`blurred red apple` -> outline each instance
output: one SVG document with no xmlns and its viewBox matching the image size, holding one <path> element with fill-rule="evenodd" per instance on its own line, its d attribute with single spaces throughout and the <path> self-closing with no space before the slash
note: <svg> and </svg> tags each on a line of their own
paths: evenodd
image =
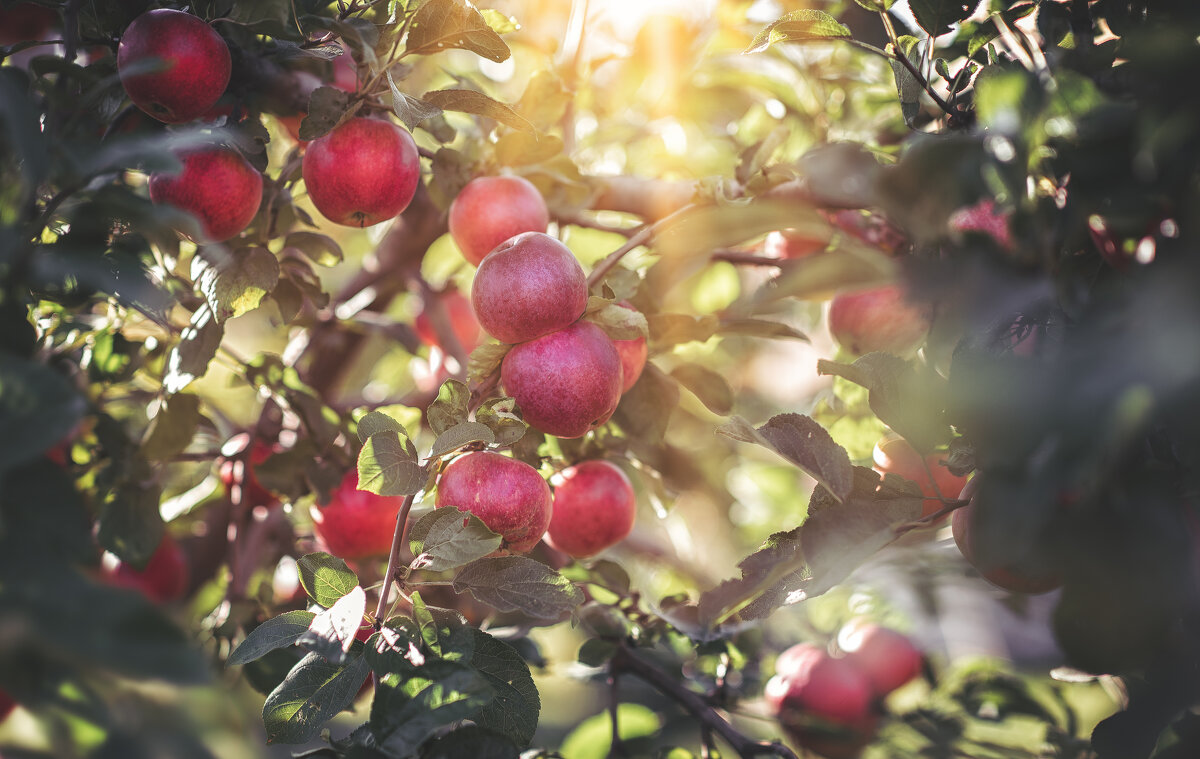
<svg viewBox="0 0 1200 759">
<path fill-rule="evenodd" d="M 553 510 L 546 541 L 557 549 L 575 558 L 592 556 L 624 539 L 633 529 L 636 511 L 636 499 L 631 481 L 619 467 L 605 460 L 590 460 L 571 466 L 554 475 L 551 481 L 554 486 Z"/>
<path fill-rule="evenodd" d="M 219 147 L 189 152 L 182 156 L 183 168 L 179 175 L 153 174 L 149 182 L 149 192 L 152 202 L 168 204 L 193 215 L 199 220 L 204 236 L 203 241 L 218 242 L 227 240 L 237 235 L 247 227 L 257 213 L 261 202 L 263 181 L 262 176 L 239 152 L 229 148 Z"/>
<path fill-rule="evenodd" d="M 907 302 L 904 288 L 892 285 L 871 289 L 839 294 L 832 299 L 829 312 L 829 326 L 832 336 L 843 349 L 856 356 L 880 350 L 903 357 L 911 356 L 924 342 L 932 321 L 928 307 Z"/>
<path fill-rule="evenodd" d="M 119 42 L 117 61 L 121 81 L 134 104 L 149 115 L 165 123 L 183 123 L 200 117 L 213 106 L 225 91 L 231 76 L 231 56 L 224 39 L 207 24 L 194 15 L 171 9 L 155 9 L 141 15 L 130 24 Z"/>
</svg>

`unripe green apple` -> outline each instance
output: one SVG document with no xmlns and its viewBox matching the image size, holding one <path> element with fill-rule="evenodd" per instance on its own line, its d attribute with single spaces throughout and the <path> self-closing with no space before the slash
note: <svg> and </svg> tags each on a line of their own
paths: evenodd
<svg viewBox="0 0 1200 759">
<path fill-rule="evenodd" d="M 861 620 L 855 620 L 843 627 L 838 636 L 839 647 L 846 653 L 846 659 L 859 668 L 869 679 L 877 697 L 886 695 L 918 676 L 922 668 L 923 656 L 908 637 L 894 630 Z"/>
<path fill-rule="evenodd" d="M 178 175 L 162 174 L 152 175 L 149 182 L 149 192 L 152 202 L 168 204 L 191 214 L 200 221 L 205 242 L 218 242 L 230 239 L 244 230 L 254 218 L 261 203 L 263 179 L 261 174 L 238 152 L 229 148 L 219 147 L 190 152 L 182 156 L 183 170 Z"/>
<path fill-rule="evenodd" d="M 525 553 L 532 549 L 542 537 L 550 523 L 552 510 L 552 497 L 549 487 L 535 468 L 521 461 L 494 452 L 472 452 L 457 458 L 444 469 L 437 486 L 436 507 L 453 506 L 459 510 L 472 513 L 503 539 L 501 548 L 517 553 Z"/>
<path fill-rule="evenodd" d="M 549 215 L 545 201 L 534 185 L 524 178 L 513 176 L 478 177 L 469 182 L 453 201 L 449 210 L 448 222 L 451 235 L 464 257 L 476 266 L 500 244 L 517 235 L 528 232 L 545 233 L 549 223 Z"/>
<path fill-rule="evenodd" d="M 829 312 L 829 326 L 832 336 L 843 349 L 855 355 L 881 351 L 904 357 L 911 355 L 923 344 L 930 327 L 931 318 L 929 308 L 907 302 L 903 288 L 892 285 L 866 290 L 839 294 L 832 299 Z"/>
<path fill-rule="evenodd" d="M 525 421 L 543 432 L 563 438 L 579 437 L 606 422 L 615 410 L 621 396 L 622 372 L 620 357 L 610 338 L 595 323 L 580 321 L 564 329 L 513 347 L 505 357 L 501 367 L 501 380 L 509 395 L 517 401 Z"/>
<path fill-rule="evenodd" d="M 140 570 L 122 561 L 105 572 L 105 579 L 113 585 L 135 589 L 156 603 L 165 603 L 182 598 L 187 590 L 189 575 L 187 560 L 177 542 L 169 534 L 164 534 L 163 538 L 144 568 Z"/>
<path fill-rule="evenodd" d="M 922 506 L 922 516 L 932 515 L 942 508 L 942 503 L 936 498 L 955 499 L 967 482 L 967 477 L 953 475 L 945 464 L 941 463 L 945 454 L 932 453 L 923 458 L 905 439 L 895 435 L 883 437 L 873 449 L 873 469 L 880 474 L 895 474 L 917 483 L 926 499 Z"/>
<path fill-rule="evenodd" d="M 470 300 L 456 289 L 452 288 L 432 296 L 439 300 L 449 321 L 452 331 L 463 350 L 469 353 L 480 343 L 480 326 Z M 429 305 L 415 319 L 414 327 L 418 336 L 427 344 L 445 350 L 446 346 L 441 344 L 428 313 Z"/>
<path fill-rule="evenodd" d="M 605 460 L 590 460 L 568 467 L 554 476 L 551 481 L 554 486 L 553 512 L 546 541 L 557 549 L 575 558 L 592 556 L 624 539 L 633 529 L 636 511 L 636 499 L 631 481 L 619 467 Z"/>
<path fill-rule="evenodd" d="M 322 507 L 313 506 L 311 510 L 315 534 L 330 553 L 344 559 L 359 559 L 389 555 L 398 513 L 403 501 L 402 497 L 378 495 L 358 488 L 358 471 L 352 468 L 331 495 L 331 501 Z"/>
<path fill-rule="evenodd" d="M 480 264 L 472 285 L 472 305 L 482 328 L 501 342 L 515 344 L 536 339 L 566 327 L 582 316 L 587 304 L 587 285 L 583 269 L 574 255 L 563 243 L 543 233 L 529 232 L 511 238 L 502 243 Z"/>
<path fill-rule="evenodd" d="M 409 132 L 387 120 L 356 116 L 308 145 L 302 163 L 303 178 L 313 205 L 332 222 L 349 226 L 365 227 L 393 218 L 404 210 L 412 200 L 421 175 L 417 146 Z"/>
<path fill-rule="evenodd" d="M 183 123 L 202 116 L 218 101 L 229 83 L 231 72 L 231 56 L 224 39 L 207 24 L 194 15 L 171 9 L 155 9 L 141 15 L 130 24 L 119 42 L 117 64 L 122 84 L 136 106 L 156 119 L 168 123 Z M 147 72 L 146 67 L 154 69 L 154 61 L 161 61 L 164 66 Z"/>
<path fill-rule="evenodd" d="M 622 393 L 627 392 L 638 381 L 644 368 L 648 354 L 648 348 L 646 338 L 638 337 L 633 339 L 621 340 L 612 340 L 621 359 L 623 383 Z M 617 304 L 630 310 L 637 311 L 632 305 L 622 300 Z"/>
</svg>

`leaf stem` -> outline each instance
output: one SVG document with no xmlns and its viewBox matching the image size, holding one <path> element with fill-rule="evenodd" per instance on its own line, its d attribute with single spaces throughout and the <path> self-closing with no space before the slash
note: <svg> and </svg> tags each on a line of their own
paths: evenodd
<svg viewBox="0 0 1200 759">
<path fill-rule="evenodd" d="M 407 531 L 408 517 L 416 495 L 411 494 L 406 496 L 398 512 L 396 525 L 389 555 L 387 567 L 374 616 L 374 622 L 376 630 L 381 628 L 388 603 L 392 584 L 398 566 L 399 558 Z"/>
<path fill-rule="evenodd" d="M 681 216 L 697 207 L 695 203 L 689 203 L 654 223 L 642 226 L 627 242 L 598 263 L 588 277 L 587 282 L 589 289 L 595 285 L 627 254 L 650 239 L 667 224 L 676 220 Z"/>
</svg>

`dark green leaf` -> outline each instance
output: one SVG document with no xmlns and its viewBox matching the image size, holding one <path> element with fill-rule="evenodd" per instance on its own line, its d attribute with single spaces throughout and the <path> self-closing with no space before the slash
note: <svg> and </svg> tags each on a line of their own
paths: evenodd
<svg viewBox="0 0 1200 759">
<path fill-rule="evenodd" d="M 284 242 L 285 247 L 291 247 L 300 250 L 311 260 L 319 265 L 329 267 L 340 263 L 343 259 L 343 253 L 339 244 L 332 238 L 326 235 L 308 231 L 291 232 L 286 238 Z"/>
<path fill-rule="evenodd" d="M 165 405 L 161 407 L 149 426 L 146 437 L 141 447 L 144 454 L 149 460 L 162 461 L 170 460 L 183 451 L 190 443 L 202 418 L 199 410 L 200 397 L 189 393 L 178 393 L 168 398 Z"/>
<path fill-rule="evenodd" d="M 162 493 L 161 487 L 151 479 L 149 467 L 143 460 L 137 470 L 147 479 L 134 478 L 121 482 L 115 490 L 112 497 L 103 505 L 98 519 L 97 539 L 101 546 L 135 566 L 140 567 L 147 562 L 161 543 L 164 532 L 164 526 L 159 507 Z"/>
<path fill-rule="evenodd" d="M 412 564 L 413 569 L 426 569 L 432 571 L 443 571 L 461 566 L 486 556 L 499 549 L 502 539 L 474 515 L 454 508 L 437 508 L 420 519 L 412 527 L 409 534 L 410 546 L 415 558 Z"/>
<path fill-rule="evenodd" d="M 390 674 L 380 679 L 371 711 L 370 724 L 381 749 L 391 756 L 408 756 L 438 728 L 470 717 L 493 698 L 493 691 L 483 675 L 471 668 L 452 662 L 436 661 L 409 672 Z"/>
<path fill-rule="evenodd" d="M 522 438 L 529 428 L 515 413 L 515 399 L 502 397 L 489 399 L 482 404 L 475 414 L 477 421 L 487 426 L 492 432 L 494 436 L 494 445 L 503 447 L 512 445 Z"/>
<path fill-rule="evenodd" d="M 660 442 L 665 434 L 672 412 L 679 402 L 679 384 L 652 364 L 647 363 L 637 382 L 622 397 L 612 419 L 625 432 L 636 439 L 650 443 Z"/>
<path fill-rule="evenodd" d="M 488 426 L 479 422 L 465 421 L 450 427 L 439 434 L 432 447 L 429 458 L 434 459 L 447 455 L 467 445 L 480 442 L 490 445 L 495 442 L 494 435 Z"/>
<path fill-rule="evenodd" d="M 698 604 L 698 620 L 705 629 L 714 628 L 736 614 L 743 620 L 763 618 L 787 601 L 787 593 L 794 592 L 808 578 L 800 543 L 801 527 L 790 531 L 772 534 L 759 549 L 739 562 L 740 578 L 727 580 L 701 595 Z"/>
<path fill-rule="evenodd" d="M 431 55 L 450 48 L 462 48 L 494 61 L 501 62 L 509 59 L 510 51 L 506 44 L 474 7 L 459 0 L 428 0 L 416 13 L 406 41 L 406 51 L 411 54 Z"/>
<path fill-rule="evenodd" d="M 358 586 L 358 577 L 351 571 L 343 560 L 326 553 L 312 553 L 301 557 L 298 562 L 300 581 L 309 597 L 324 608 L 330 608 L 341 598 Z"/>
<path fill-rule="evenodd" d="M 769 25 L 757 34 L 744 54 L 761 52 L 776 43 L 813 40 L 851 38 L 850 30 L 830 15 L 821 11 L 809 9 L 801 9 L 789 13 Z"/>
<path fill-rule="evenodd" d="M 371 436 L 360 451 L 357 464 L 359 476 L 359 489 L 385 496 L 411 495 L 420 491 L 425 486 L 426 472 L 418 463 L 394 431 L 382 431 Z"/>
<path fill-rule="evenodd" d="M 612 657 L 619 646 L 615 641 L 596 638 L 587 639 L 581 646 L 576 657 L 581 664 L 591 667 L 600 667 L 605 665 Z"/>
<path fill-rule="evenodd" d="M 180 339 L 172 349 L 167 360 L 167 371 L 163 379 L 163 388 L 169 393 L 179 392 L 192 382 L 206 373 L 210 362 L 215 356 L 224 334 L 224 327 L 214 318 L 209 306 L 205 303 L 194 313 L 188 327 L 181 332 Z"/>
<path fill-rule="evenodd" d="M 979 2 L 965 2 L 961 0 L 910 0 L 909 7 L 920 26 L 931 35 L 936 37 L 951 30 L 951 24 L 961 22 L 973 14 Z"/>
<path fill-rule="evenodd" d="M 407 440 L 409 436 L 403 425 L 392 417 L 379 411 L 370 411 L 358 420 L 357 427 L 357 433 L 361 443 L 366 443 L 371 436 L 383 432 L 393 432 Z"/>
<path fill-rule="evenodd" d="M 470 392 L 466 385 L 459 380 L 447 379 L 440 388 L 437 399 L 430 405 L 427 411 L 427 419 L 430 426 L 436 435 L 440 435 L 448 429 L 468 421 Z"/>
<path fill-rule="evenodd" d="M 589 299 L 588 309 L 585 313 L 585 318 L 601 327 L 609 337 L 615 340 L 627 340 L 648 337 L 649 329 L 646 317 L 640 312 L 592 295 Z"/>
<path fill-rule="evenodd" d="M 298 610 L 284 613 L 268 620 L 252 630 L 242 642 L 232 651 L 227 662 L 227 666 L 241 665 L 258 659 L 271 651 L 293 645 L 307 632 L 315 615 L 308 611 Z"/>
<path fill-rule="evenodd" d="M 452 610 L 426 606 L 419 593 L 413 592 L 413 618 L 418 627 L 424 650 L 445 661 L 467 661 L 472 657 L 475 647 L 475 640 L 470 626 L 462 615 Z"/>
<path fill-rule="evenodd" d="M 366 596 L 361 586 L 356 586 L 342 596 L 330 607 L 314 616 L 308 630 L 297 642 L 322 656 L 332 664 L 342 664 L 349 652 L 359 628 L 363 624 L 366 605 Z"/>
<path fill-rule="evenodd" d="M 465 112 L 494 120 L 520 131 L 535 133 L 533 125 L 509 106 L 477 91 L 461 89 L 448 89 L 427 92 L 422 98 L 425 102 L 443 110 Z"/>
<path fill-rule="evenodd" d="M 215 256 L 217 251 L 225 251 L 224 247 L 205 248 L 193 258 L 193 274 L 197 280 L 197 284 L 218 322 L 242 315 L 258 307 L 262 299 L 274 290 L 280 275 L 279 262 L 268 249 L 261 247 L 246 248 L 226 254 L 218 259 L 204 255 Z"/>
<path fill-rule="evenodd" d="M 480 726 L 504 735 L 521 747 L 529 746 L 537 727 L 541 706 L 540 697 L 527 665 L 524 660 L 513 647 L 477 629 L 471 628 L 475 639 L 475 649 L 470 664 L 484 675 L 496 695 L 473 719 Z"/>
<path fill-rule="evenodd" d="M 0 473 L 10 466 L 30 460 L 64 439 L 76 427 L 86 408 L 86 402 L 63 375 L 43 365 L 6 355 L 0 363 Z"/>
<path fill-rule="evenodd" d="M 475 725 L 467 725 L 427 743 L 422 748 L 421 759 L 462 759 L 467 756 L 473 759 L 519 759 L 521 752 L 517 746 L 502 736 Z"/>
<path fill-rule="evenodd" d="M 823 427 L 809 417 L 792 413 L 775 416 L 757 430 L 739 416 L 716 431 L 737 440 L 758 444 L 773 450 L 825 486 L 839 499 L 847 497 L 853 485 L 852 468 L 848 454 L 837 444 Z"/>
<path fill-rule="evenodd" d="M 299 126 L 299 136 L 301 140 L 308 141 L 318 139 L 331 131 L 354 115 L 362 104 L 362 100 L 353 100 L 352 94 L 332 86 L 321 86 L 311 93 L 308 113 Z"/>
<path fill-rule="evenodd" d="M 733 392 L 728 383 L 722 375 L 701 365 L 691 363 L 679 365 L 673 369 L 670 376 L 690 391 L 712 412 L 724 416 L 728 415 L 732 410 L 734 397 Z"/>
<path fill-rule="evenodd" d="M 359 689 L 369 673 L 369 669 L 364 659 L 360 656 L 344 666 L 333 665 L 316 653 L 310 653 L 297 664 L 285 679 L 266 699 L 263 709 L 263 721 L 266 729 L 268 743 L 304 743 L 315 738 L 328 721 L 351 704 Z"/>
<path fill-rule="evenodd" d="M 582 593 L 569 580 L 540 562 L 521 556 L 508 556 L 480 559 L 464 567 L 455 577 L 453 586 L 456 593 L 469 590 L 476 599 L 500 611 L 508 612 L 517 611 L 538 619 L 557 619 L 567 614 L 583 600 Z"/>
<path fill-rule="evenodd" d="M 393 99 L 393 111 L 411 132 L 423 121 L 441 114 L 443 110 L 424 101 L 406 94 L 396 86 L 391 71 L 387 71 L 387 76 Z"/>
</svg>

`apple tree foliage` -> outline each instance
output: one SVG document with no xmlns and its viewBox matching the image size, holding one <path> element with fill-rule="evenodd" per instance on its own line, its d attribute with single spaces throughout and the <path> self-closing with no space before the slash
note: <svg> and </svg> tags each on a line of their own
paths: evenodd
<svg viewBox="0 0 1200 759">
<path fill-rule="evenodd" d="M 124 28 L 151 3 L 38 2 L 55 16 L 41 37 L 0 45 L 0 550 L 0 688 L 25 708 L 43 739 L 11 749 L 11 756 L 216 756 L 211 734 L 244 719 L 193 694 L 259 691 L 251 744 L 300 744 L 307 755 L 349 757 L 580 756 L 627 755 L 793 755 L 774 723 L 751 720 L 781 641 L 770 625 L 854 584 L 856 568 L 902 542 L 934 554 L 933 529 L 915 483 L 871 472 L 858 430 L 894 430 L 922 453 L 941 451 L 957 474 L 977 472 L 975 547 L 980 562 L 1062 577 L 1051 626 L 1061 654 L 1055 680 L 933 662 L 914 699 L 893 701 L 867 756 L 1190 757 L 1200 741 L 1193 709 L 1200 701 L 1200 436 L 1200 264 L 1193 214 L 1200 214 L 1200 8 L 1191 0 L 910 0 L 911 28 L 890 12 L 892 0 L 710 3 L 705 14 L 653 15 L 621 45 L 597 55 L 608 28 L 597 3 L 512 2 L 481 9 L 460 0 L 194 2 L 186 6 L 223 35 L 234 61 L 223 114 L 166 129 L 128 104 L 113 56 Z M 527 177 L 546 196 L 559 235 L 586 249 L 592 296 L 586 315 L 618 339 L 648 336 L 652 360 L 607 425 L 579 440 L 557 440 L 528 427 L 496 386 L 503 345 L 448 356 L 445 383 L 409 377 L 427 354 L 411 327 L 413 304 L 469 271 L 446 264 L 445 208 L 471 177 L 504 171 Z M 441 466 L 463 449 L 505 451 L 548 472 L 591 457 L 619 461 L 637 482 L 644 522 L 703 501 L 727 518 L 739 508 L 738 473 L 785 469 L 788 485 L 756 550 L 736 527 L 722 531 L 742 557 L 729 577 L 707 577 L 650 539 L 577 563 L 543 548 L 527 556 L 493 556 L 499 539 L 476 519 L 428 508 Z M 354 115 L 383 114 L 412 129 L 422 152 L 423 181 L 407 211 L 372 233 L 332 228 L 305 203 L 299 149 L 275 122 L 308 106 L 299 137 L 314 140 Z M 934 310 L 933 330 L 917 357 L 835 355 L 771 379 L 778 386 L 830 377 L 832 390 L 781 409 L 737 371 L 778 341 L 805 341 L 823 329 L 817 305 L 838 290 L 892 283 Z M 180 238 L 196 220 L 147 199 L 145 174 L 179 169 L 178 150 L 215 141 L 239 149 L 265 176 L 262 207 L 246 232 L 222 245 L 197 246 Z M 356 465 L 364 490 L 408 499 L 391 561 L 346 562 L 314 549 L 309 515 Z M 143 567 L 167 533 L 180 540 L 189 565 L 187 600 L 161 606 L 102 581 L 101 556 Z M 556 717 L 568 705 L 539 691 L 547 675 L 573 666 L 545 648 L 565 636 L 579 647 L 574 671 L 600 692 L 590 719 Z M 1122 692 L 1120 710 L 1082 726 L 1066 680 L 1099 679 Z M 783 227 L 827 243 L 820 253 L 786 263 L 755 256 L 755 242 Z M 348 54 L 358 67 L 357 91 L 324 86 L 298 101 L 295 71 L 330 79 L 333 60 Z M 953 216 L 990 201 L 1008 235 L 954 228 Z M 272 452 L 252 473 L 278 503 L 250 503 L 248 436 Z M 452 324 L 432 306 L 434 332 L 449 336 Z"/>
</svg>

